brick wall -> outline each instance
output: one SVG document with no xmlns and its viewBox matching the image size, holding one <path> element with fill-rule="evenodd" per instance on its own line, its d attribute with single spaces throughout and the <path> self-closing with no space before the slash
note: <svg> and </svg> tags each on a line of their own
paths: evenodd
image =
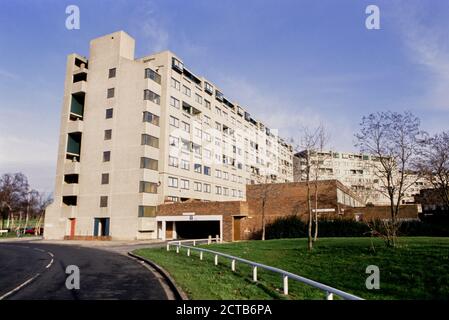
<svg viewBox="0 0 449 320">
<path fill-rule="evenodd" d="M 361 220 L 367 221 L 375 219 L 390 219 L 391 217 L 390 206 L 376 206 L 372 207 L 350 208 L 345 210 L 350 214 L 355 214 L 353 215 L 361 214 Z M 401 219 L 418 219 L 418 205 L 401 205 L 399 209 L 398 218 Z"/>
</svg>

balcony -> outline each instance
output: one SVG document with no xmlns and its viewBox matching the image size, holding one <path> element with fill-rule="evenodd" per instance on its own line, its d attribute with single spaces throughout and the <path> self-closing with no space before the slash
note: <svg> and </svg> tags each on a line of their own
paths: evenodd
<svg viewBox="0 0 449 320">
<path fill-rule="evenodd" d="M 80 163 L 67 160 L 66 161 L 64 164 L 64 174 L 79 174 L 80 172 Z"/>
<path fill-rule="evenodd" d="M 184 67 L 183 63 L 179 60 L 173 57 L 172 60 L 172 69 L 173 69 L 178 72 L 181 73 L 183 72 L 184 68 Z"/>
<path fill-rule="evenodd" d="M 71 206 L 63 205 L 61 211 L 63 217 L 68 218 L 75 218 L 77 215 L 77 211 L 78 211 L 76 206 Z"/>
<path fill-rule="evenodd" d="M 83 121 L 78 118 L 73 121 L 69 121 L 67 127 L 67 133 L 83 132 L 83 128 L 84 124 Z"/>
<path fill-rule="evenodd" d="M 85 81 L 79 81 L 72 84 L 72 94 L 77 94 L 84 93 L 84 95 L 87 91 L 87 82 Z"/>
<path fill-rule="evenodd" d="M 77 184 L 63 184 L 62 189 L 62 195 L 65 196 L 71 196 L 79 194 L 79 185 Z"/>
<path fill-rule="evenodd" d="M 83 119 L 84 109 L 85 97 L 85 93 L 77 93 L 71 95 L 70 116 L 70 120 Z"/>
</svg>

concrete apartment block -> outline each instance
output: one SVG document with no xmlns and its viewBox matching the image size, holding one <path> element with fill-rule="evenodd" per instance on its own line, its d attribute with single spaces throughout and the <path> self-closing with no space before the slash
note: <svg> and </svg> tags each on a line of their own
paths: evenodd
<svg viewBox="0 0 449 320">
<path fill-rule="evenodd" d="M 77 238 L 114 239 L 153 239 L 165 237 L 166 218 L 157 216 L 157 206 L 164 203 L 203 201 L 245 201 L 246 184 L 266 182 L 293 182 L 293 158 L 292 147 L 279 137 L 276 132 L 254 118 L 240 105 L 227 98 L 217 86 L 205 78 L 197 76 L 185 66 L 181 59 L 168 50 L 140 58 L 134 57 L 135 41 L 126 32 L 120 31 L 91 40 L 88 58 L 75 54 L 68 55 L 61 118 L 54 201 L 46 211 L 44 236 L 48 239 Z M 216 218 L 218 212 L 210 215 L 211 222 Z"/>
<path fill-rule="evenodd" d="M 351 189 L 361 198 L 364 205 L 370 203 L 381 206 L 385 205 L 389 205 L 390 201 L 385 192 L 380 173 L 382 169 L 381 163 L 376 157 L 355 153 L 349 153 L 330 151 L 310 153 L 310 160 L 313 164 L 311 170 L 311 179 L 315 179 L 315 173 L 318 167 L 318 180 L 329 180 L 336 179 Z M 410 174 L 404 184 L 407 188 L 402 199 L 402 204 L 411 204 L 415 203 L 414 198 L 422 189 L 431 187 L 426 180 L 415 175 Z M 307 152 L 303 151 L 295 154 L 294 159 L 294 181 L 305 181 L 306 177 L 305 171 L 306 167 Z M 314 164 L 319 162 L 319 167 Z"/>
</svg>

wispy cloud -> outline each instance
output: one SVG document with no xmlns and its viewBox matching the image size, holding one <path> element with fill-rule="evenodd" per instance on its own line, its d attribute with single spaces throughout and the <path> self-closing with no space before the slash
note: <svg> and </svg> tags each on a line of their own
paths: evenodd
<svg viewBox="0 0 449 320">
<path fill-rule="evenodd" d="M 19 78 L 19 76 L 18 75 L 7 71 L 1 68 L 0 69 L 0 78 L 4 77 L 8 79 L 15 80 Z"/>
<path fill-rule="evenodd" d="M 401 9 L 397 15 L 397 20 L 401 37 L 411 61 L 425 68 L 428 73 L 427 80 L 428 78 L 427 89 L 428 93 L 425 99 L 427 101 L 428 107 L 449 110 L 449 43 L 446 38 L 449 32 L 449 22 L 430 18 L 428 8 L 407 2 L 407 11 Z"/>
<path fill-rule="evenodd" d="M 167 31 L 157 13 L 156 7 L 152 1 L 149 1 L 144 4 L 141 12 L 143 12 L 143 22 L 141 26 L 142 34 L 144 38 L 148 41 L 148 50 L 155 52 L 161 51 L 167 49 L 169 44 L 169 32 Z"/>
</svg>

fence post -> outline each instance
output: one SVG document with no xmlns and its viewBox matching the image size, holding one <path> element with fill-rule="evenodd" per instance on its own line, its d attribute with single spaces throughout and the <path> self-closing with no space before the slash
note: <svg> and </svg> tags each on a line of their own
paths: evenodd
<svg viewBox="0 0 449 320">
<path fill-rule="evenodd" d="M 179 253 L 180 244 L 179 246 L 179 243 L 176 247 L 176 253 Z"/>
<path fill-rule="evenodd" d="M 210 234 L 208 237 L 208 244 L 207 242 L 208 245 L 211 244 L 212 238 Z"/>
<path fill-rule="evenodd" d="M 188 248 L 187 251 L 187 256 L 190 256 L 190 248 Z"/>
<path fill-rule="evenodd" d="M 253 281 L 255 282 L 259 281 L 257 279 L 257 266 L 253 266 Z"/>
<path fill-rule="evenodd" d="M 196 246 L 196 240 L 193 240 L 193 246 Z"/>
<path fill-rule="evenodd" d="M 235 262 L 236 262 L 234 258 L 231 262 L 231 269 L 234 273 L 235 271 Z"/>
<path fill-rule="evenodd" d="M 200 251 L 200 260 L 203 260 L 203 251 Z"/>
<path fill-rule="evenodd" d="M 170 246 L 168 242 L 167 245 L 167 251 L 170 251 Z"/>
<path fill-rule="evenodd" d="M 327 292 L 326 293 L 326 300 L 333 300 L 333 293 Z"/>
<path fill-rule="evenodd" d="M 214 264 L 217 265 L 218 265 L 218 255 L 215 255 Z"/>
<path fill-rule="evenodd" d="M 219 243 L 219 235 L 216 235 L 216 240 L 215 238 L 216 243 Z"/>
<path fill-rule="evenodd" d="M 285 275 L 283 277 L 283 287 L 284 295 L 288 295 L 288 277 L 289 276 Z"/>
</svg>

